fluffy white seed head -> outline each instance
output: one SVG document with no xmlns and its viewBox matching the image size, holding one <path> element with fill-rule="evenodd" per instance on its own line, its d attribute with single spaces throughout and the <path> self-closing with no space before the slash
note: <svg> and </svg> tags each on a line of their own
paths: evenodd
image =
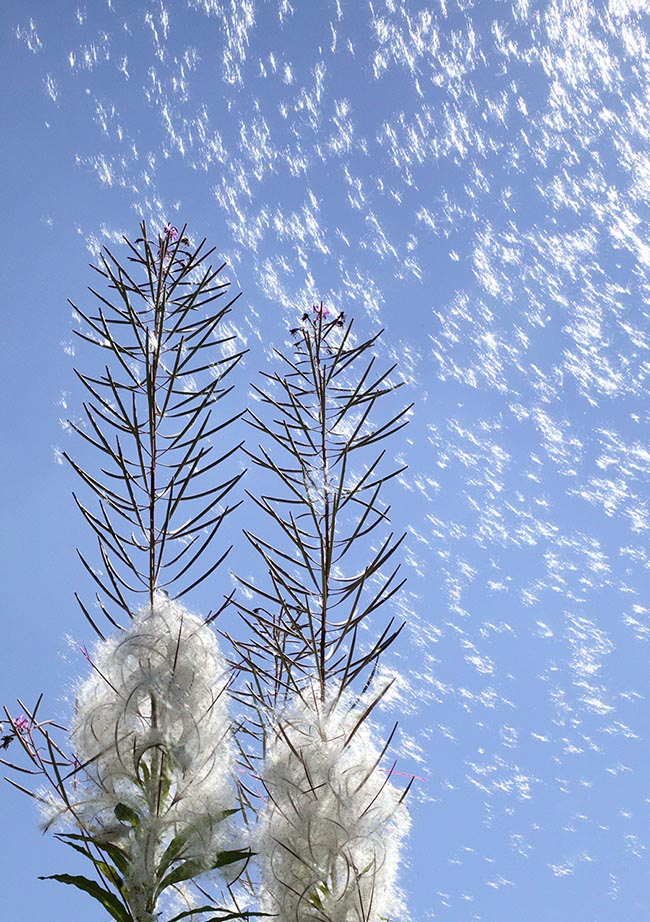
<svg viewBox="0 0 650 922">
<path fill-rule="evenodd" d="M 377 766 L 379 752 L 372 741 L 369 727 L 364 723 L 354 732 L 361 714 L 345 697 L 338 699 L 332 694 L 324 704 L 315 700 L 298 699 L 279 720 L 264 768 L 263 781 L 269 796 L 257 840 L 265 889 L 263 909 L 277 914 L 278 922 L 375 922 L 384 917 L 403 918 L 403 905 L 396 881 L 401 844 L 410 824 L 406 807 L 400 801 L 401 792 L 390 782 L 386 772 Z"/>
<path fill-rule="evenodd" d="M 128 839 L 132 862 L 131 881 L 135 893 L 141 885 L 145 891 L 163 851 L 174 836 L 185 836 L 183 857 L 208 863 L 223 845 L 227 827 L 223 822 L 223 812 L 232 808 L 236 799 L 231 786 L 232 752 L 226 688 L 229 674 L 213 632 L 204 622 L 161 594 L 152 606 L 140 611 L 125 634 L 99 643 L 92 657 L 93 672 L 79 687 L 72 739 L 79 762 L 85 766 L 75 793 L 74 811 L 77 821 L 100 837 L 115 843 Z M 117 819 L 115 809 L 119 803 L 127 806 L 141 817 L 136 829 Z"/>
</svg>

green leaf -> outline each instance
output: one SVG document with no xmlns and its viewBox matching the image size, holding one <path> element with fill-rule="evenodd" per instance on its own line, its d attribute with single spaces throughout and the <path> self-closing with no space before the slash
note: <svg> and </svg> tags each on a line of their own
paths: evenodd
<svg viewBox="0 0 650 922">
<path fill-rule="evenodd" d="M 71 833 L 65 834 L 56 834 L 57 839 L 89 858 L 95 866 L 98 866 L 98 861 L 89 848 L 89 844 L 92 844 L 98 851 L 106 854 L 113 862 L 117 870 L 124 874 L 130 862 L 130 855 L 122 849 L 111 843 L 104 842 L 100 839 L 95 838 L 88 833 L 84 835 Z M 84 842 L 83 846 L 75 843 L 78 841 Z"/>
<path fill-rule="evenodd" d="M 171 919 L 167 922 L 178 922 L 180 920 L 189 916 L 201 913 L 213 911 L 215 907 L 211 906 L 202 906 L 182 912 Z"/>
<path fill-rule="evenodd" d="M 111 843 L 96 842 L 97 847 L 104 852 L 110 857 L 118 871 L 124 874 L 128 868 L 131 861 L 131 855 L 121 848 Z"/>
<path fill-rule="evenodd" d="M 145 788 L 149 784 L 150 774 L 149 768 L 145 760 L 141 759 L 138 765 L 138 770 L 142 775 Z"/>
<path fill-rule="evenodd" d="M 103 861 L 96 862 L 96 866 L 108 881 L 112 884 L 123 894 L 124 890 L 124 882 L 114 867 Z"/>
<path fill-rule="evenodd" d="M 124 822 L 135 828 L 140 824 L 140 817 L 137 812 L 123 803 L 118 803 L 114 810 L 115 815 L 120 822 Z"/>
<path fill-rule="evenodd" d="M 242 807 L 237 807 L 224 810 L 219 815 L 217 819 L 215 816 L 214 822 L 220 822 L 229 817 L 241 811 Z"/>
<path fill-rule="evenodd" d="M 182 863 L 166 876 L 161 882 L 157 891 L 160 894 L 168 887 L 172 885 L 195 877 L 207 869 L 204 863 L 196 859 L 191 859 Z"/>
<path fill-rule="evenodd" d="M 169 868 L 178 857 L 187 840 L 188 833 L 181 833 L 174 837 L 167 847 L 160 861 L 157 871 L 157 876 L 159 880 L 163 879 Z M 220 822 L 234 814 L 240 812 L 241 808 L 233 808 L 222 811 L 219 816 L 214 818 L 214 822 Z M 215 865 L 216 868 L 221 865 Z"/>
<path fill-rule="evenodd" d="M 68 837 L 64 838 L 62 834 L 55 837 L 57 838 L 69 847 L 84 855 L 86 857 L 95 863 L 95 860 L 87 845 L 85 846 L 79 845 L 72 841 L 67 841 Z M 88 843 L 88 838 L 85 836 L 76 836 L 74 837 Z"/>
<path fill-rule="evenodd" d="M 248 911 L 244 912 L 227 912 L 225 915 L 213 916 L 205 922 L 226 922 L 231 919 L 248 919 L 256 917 L 273 917 L 277 918 L 277 915 L 273 913 L 269 913 L 253 911 Z"/>
<path fill-rule="evenodd" d="M 216 869 L 240 861 L 245 861 L 249 859 L 252 853 L 248 850 L 231 850 L 218 853 L 214 862 L 208 866 L 208 870 Z"/>
<path fill-rule="evenodd" d="M 84 877 L 65 874 L 58 874 L 38 877 L 42 880 L 54 880 L 74 886 L 90 895 L 102 905 L 116 922 L 133 922 L 132 915 L 114 894 L 100 886 L 97 882 Z"/>
<path fill-rule="evenodd" d="M 310 896 L 306 902 L 310 903 L 318 909 L 322 911 L 323 909 L 323 905 L 319 895 L 315 892 L 310 895 Z"/>
<path fill-rule="evenodd" d="M 172 777 L 169 771 L 164 770 L 160 779 L 159 790 L 159 802 L 161 806 L 165 804 L 172 785 Z"/>
<path fill-rule="evenodd" d="M 158 888 L 158 894 L 170 886 L 197 876 L 202 873 L 232 864 L 241 861 L 249 860 L 251 853 L 247 850 L 230 850 L 217 853 L 214 859 L 207 863 L 196 859 L 190 859 L 182 863 L 167 875 L 161 882 Z"/>
<path fill-rule="evenodd" d="M 162 879 L 170 866 L 176 859 L 187 841 L 188 833 L 181 833 L 174 837 L 167 847 L 161 858 L 157 871 L 158 878 Z"/>
</svg>

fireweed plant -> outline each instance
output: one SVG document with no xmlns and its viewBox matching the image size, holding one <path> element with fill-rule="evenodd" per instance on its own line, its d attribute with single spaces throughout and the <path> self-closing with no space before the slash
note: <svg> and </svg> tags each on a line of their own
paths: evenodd
<svg viewBox="0 0 650 922">
<path fill-rule="evenodd" d="M 97 542 L 97 566 L 78 553 L 96 588 L 96 614 L 77 596 L 81 609 L 100 639 L 93 654 L 85 651 L 92 673 L 77 689 L 75 714 L 70 733 L 24 708 L 28 726 L 9 721 L 25 760 L 15 767 L 45 782 L 29 792 L 40 802 L 46 828 L 54 827 L 58 838 L 92 861 L 95 877 L 60 874 L 53 879 L 81 888 L 100 902 L 116 922 L 153 922 L 163 915 L 175 920 L 207 910 L 215 920 L 243 916 L 239 911 L 189 901 L 180 913 L 169 910 L 168 895 L 180 896 L 185 882 L 216 868 L 241 869 L 249 855 L 227 821 L 238 808 L 231 778 L 232 746 L 227 688 L 230 676 L 210 624 L 188 613 L 178 600 L 215 571 L 230 549 L 213 554 L 215 536 L 234 507 L 227 502 L 242 470 L 220 477 L 221 468 L 240 446 L 214 447 L 235 417 L 214 421 L 213 407 L 230 391 L 225 380 L 241 358 L 224 323 L 232 305 L 220 267 L 212 269 L 204 242 L 193 248 L 184 232 L 169 225 L 152 240 L 144 223 L 136 243 L 126 240 L 128 259 L 120 261 L 105 249 L 95 269 L 102 284 L 92 289 L 94 313 L 72 306 L 80 325 L 77 335 L 104 356 L 104 369 L 93 375 L 75 372 L 88 395 L 82 420 L 70 423 L 93 459 L 99 454 L 100 468 L 64 454 L 94 499 L 93 505 L 74 497 Z M 106 638 L 103 621 L 119 633 Z"/>
<path fill-rule="evenodd" d="M 31 786 L 10 781 L 39 801 L 45 827 L 91 862 L 94 876 L 50 875 L 93 896 L 117 922 L 173 922 L 193 916 L 216 921 L 269 914 L 284 922 L 377 922 L 406 914 L 396 879 L 401 843 L 409 824 L 403 797 L 383 760 L 395 731 L 379 746 L 369 719 L 390 685 L 378 679 L 378 659 L 401 631 L 392 619 L 381 624 L 377 612 L 403 585 L 393 558 L 403 539 L 392 534 L 381 488 L 400 471 L 384 468 L 383 441 L 405 426 L 409 407 L 376 420 L 380 400 L 400 386 L 377 370 L 373 350 L 377 337 L 358 343 L 345 316 L 316 305 L 292 332 L 294 353 L 254 391 L 259 409 L 246 415 L 261 439 L 257 451 L 244 453 L 268 480 L 270 491 L 247 497 L 262 512 L 260 534 L 245 532 L 260 561 L 262 578 L 242 579 L 237 604 L 246 637 L 225 636 L 232 652 L 227 665 L 211 623 L 233 598 L 201 620 L 179 601 L 222 564 L 231 547 L 214 552 L 219 530 L 238 503 L 229 503 L 243 471 L 221 475 L 242 445 L 222 443 L 237 415 L 214 420 L 215 406 L 231 389 L 225 379 L 242 358 L 225 322 L 233 303 L 219 269 L 208 265 L 211 253 L 169 224 L 152 239 L 144 222 L 124 261 L 105 249 L 96 268 L 103 284 L 94 290 L 95 312 L 84 312 L 73 304 L 81 338 L 105 356 L 103 371 L 76 374 L 88 394 L 83 419 L 70 424 L 81 439 L 78 457 L 66 456 L 93 500 L 74 498 L 97 543 L 96 559 L 78 552 L 96 590 L 93 607 L 76 598 L 99 639 L 92 653 L 83 648 L 91 670 L 76 690 L 75 713 L 69 730 L 39 716 L 40 704 L 9 721 L 0 745 L 22 754 L 7 766 L 31 778 Z M 207 890 L 206 874 L 220 875 L 221 891 L 216 897 Z M 239 709 L 236 733 L 230 715 L 233 704 Z"/>
<path fill-rule="evenodd" d="M 256 846 L 261 874 L 261 908 L 284 922 L 360 922 L 403 917 L 404 909 L 396 881 L 400 845 L 409 823 L 403 796 L 380 765 L 395 729 L 383 747 L 375 745 L 368 718 L 391 684 L 373 680 L 380 656 L 402 630 L 392 619 L 378 627 L 376 613 L 400 589 L 399 566 L 391 563 L 403 539 L 389 531 L 389 509 L 381 500 L 381 489 L 399 470 L 385 469 L 383 441 L 406 425 L 409 406 L 377 421 L 377 402 L 400 386 L 389 379 L 394 367 L 379 373 L 371 350 L 377 338 L 355 343 L 351 324 L 319 305 L 293 330 L 294 356 L 278 355 L 282 370 L 264 374 L 266 387 L 255 389 L 261 408 L 259 414 L 249 410 L 248 420 L 262 438 L 257 451 L 247 453 L 252 463 L 268 474 L 268 493 L 251 497 L 270 527 L 262 533 L 245 532 L 262 561 L 266 581 L 241 581 L 252 602 L 238 605 L 251 639 L 236 644 L 247 683 L 238 696 L 254 716 L 247 727 L 262 745 L 262 754 L 241 748 L 242 769 L 261 779 L 265 795 L 258 814 Z M 241 784 L 244 813 L 256 808 L 252 791 Z"/>
</svg>

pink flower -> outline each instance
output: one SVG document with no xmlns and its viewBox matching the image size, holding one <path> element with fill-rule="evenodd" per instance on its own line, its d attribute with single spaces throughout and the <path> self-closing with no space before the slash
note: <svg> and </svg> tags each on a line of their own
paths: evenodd
<svg viewBox="0 0 650 922">
<path fill-rule="evenodd" d="M 163 234 L 166 240 L 170 240 L 174 242 L 178 239 L 179 233 L 178 229 L 170 223 L 167 223 L 164 229 Z"/>
<path fill-rule="evenodd" d="M 328 316 L 330 312 L 326 307 L 324 307 L 322 301 L 319 306 L 317 305 L 313 305 L 313 311 L 318 315 L 322 316 L 323 318 Z"/>
<path fill-rule="evenodd" d="M 29 720 L 23 715 L 21 715 L 14 720 L 14 725 L 17 731 L 22 734 L 29 728 Z"/>
</svg>

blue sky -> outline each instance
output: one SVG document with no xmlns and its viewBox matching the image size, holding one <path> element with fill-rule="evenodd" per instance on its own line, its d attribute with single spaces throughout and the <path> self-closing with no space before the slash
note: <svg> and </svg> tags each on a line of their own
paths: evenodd
<svg viewBox="0 0 650 922">
<path fill-rule="evenodd" d="M 384 718 L 400 720 L 399 769 L 427 778 L 412 790 L 413 831 L 403 877 L 413 920 L 603 922 L 649 916 L 650 781 L 648 731 L 650 441 L 649 378 L 650 9 L 644 1 L 336 0 L 197 0 L 76 3 L 8 0 L 2 26 L 3 323 L 2 498 L 4 617 L 1 701 L 46 693 L 50 713 L 65 714 L 70 686 L 85 664 L 65 639 L 90 640 L 72 593 L 89 590 L 73 548 L 91 545 L 69 494 L 77 485 L 57 453 L 74 445 L 64 421 L 79 414 L 82 397 L 71 368 L 91 360 L 74 342 L 68 298 L 83 305 L 97 247 L 137 233 L 138 221 L 186 223 L 229 261 L 233 287 L 244 292 L 232 321 L 249 351 L 232 406 L 245 407 L 250 383 L 288 339 L 288 327 L 317 299 L 346 312 L 368 336 L 384 326 L 380 358 L 399 362 L 407 402 L 415 401 L 411 424 L 392 449 L 410 470 L 390 486 L 395 530 L 408 532 L 402 563 L 409 582 L 396 607 L 408 626 L 385 665 L 402 675 Z M 35 877 L 69 867 L 65 850 L 40 834 L 32 806 L 6 786 L 0 794 L 5 831 L 0 912 L 18 922 L 100 917 L 84 898 Z M 226 571 L 190 601 L 200 612 L 231 587 Z"/>
</svg>

